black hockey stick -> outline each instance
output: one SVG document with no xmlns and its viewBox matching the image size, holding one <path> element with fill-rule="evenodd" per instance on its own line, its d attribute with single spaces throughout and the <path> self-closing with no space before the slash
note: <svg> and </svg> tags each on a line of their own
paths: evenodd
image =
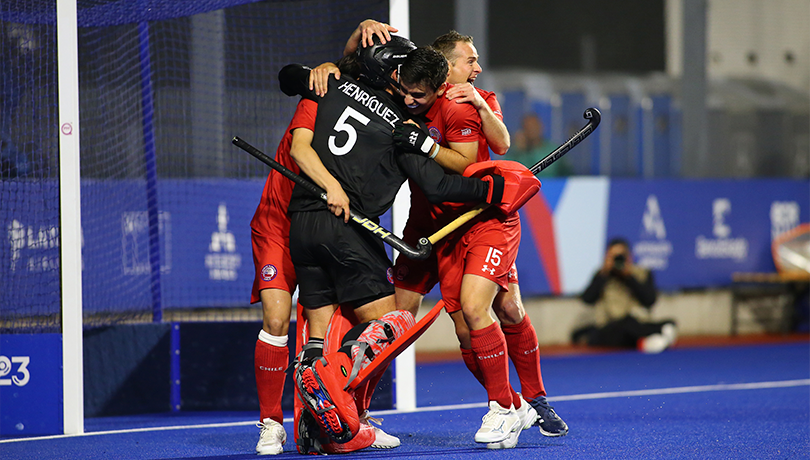
<svg viewBox="0 0 810 460">
<path fill-rule="evenodd" d="M 583 117 L 588 120 L 588 123 L 568 140 L 556 149 L 534 165 L 528 169 L 535 175 L 547 168 L 573 148 L 580 143 L 596 129 L 601 121 L 601 114 L 598 109 L 592 107 L 585 110 Z"/>
<path fill-rule="evenodd" d="M 581 142 L 594 131 L 601 121 L 601 114 L 598 109 L 592 107 L 585 110 L 583 117 L 589 120 L 586 125 L 565 142 L 541 160 L 528 169 L 535 175 L 547 168 L 556 161 Z M 479 205 L 463 214 L 429 237 L 428 240 L 431 244 L 434 244 L 488 208 L 488 204 L 483 203 Z"/>
<path fill-rule="evenodd" d="M 420 238 L 417 248 L 413 248 L 389 231 L 365 217 L 352 210 L 350 210 L 350 220 L 374 235 L 401 253 L 414 260 L 425 260 L 430 254 L 432 245 L 427 238 Z M 327 194 L 320 187 L 290 170 L 253 146 L 238 137 L 234 137 L 232 143 L 280 173 L 312 194 L 319 197 L 323 202 L 327 202 Z"/>
</svg>

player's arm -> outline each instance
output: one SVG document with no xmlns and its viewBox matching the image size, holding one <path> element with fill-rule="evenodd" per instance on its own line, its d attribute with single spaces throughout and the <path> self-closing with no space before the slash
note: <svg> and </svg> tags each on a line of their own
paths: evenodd
<svg viewBox="0 0 810 460">
<path fill-rule="evenodd" d="M 283 93 L 289 96 L 293 96 L 298 95 L 317 102 L 319 97 L 315 92 L 309 88 L 309 76 L 312 69 L 306 66 L 299 64 L 288 64 L 280 70 L 278 75 L 280 88 Z"/>
<path fill-rule="evenodd" d="M 438 164 L 450 171 L 460 174 L 462 174 L 467 166 L 476 162 L 478 147 L 478 141 L 461 143 L 457 142 L 450 142 L 448 147 L 441 147 L 435 159 Z"/>
<path fill-rule="evenodd" d="M 426 133 L 415 124 L 408 122 L 396 124 L 392 135 L 395 145 L 405 152 L 421 154 L 435 161 L 447 170 L 462 174 L 466 167 L 477 161 L 478 141 L 462 142 L 448 142 L 448 147 L 444 147 L 437 143 Z"/>
<path fill-rule="evenodd" d="M 396 158 L 398 162 L 408 177 L 413 179 L 431 203 L 454 202 L 475 202 L 500 203 L 503 197 L 504 179 L 500 176 L 486 176 L 480 179 L 453 174 L 448 174 L 437 164 L 423 155 L 411 153 L 403 153 Z"/>
<path fill-rule="evenodd" d="M 500 107 L 494 94 L 488 99 L 484 99 L 480 93 L 469 83 L 452 85 L 445 93 L 445 97 L 458 103 L 470 103 L 478 113 L 481 119 L 483 133 L 489 146 L 494 153 L 501 155 L 505 154 L 511 146 L 511 140 L 508 130 L 502 120 L 502 116 L 497 116 L 500 112 Z"/>
<path fill-rule="evenodd" d="M 390 33 L 398 32 L 398 29 L 384 23 L 372 19 L 368 19 L 361 22 L 351 35 L 344 49 L 344 56 L 352 54 L 361 46 L 365 47 L 373 44 L 373 36 L 376 35 L 380 38 L 381 43 L 384 44 L 391 39 Z"/>
<path fill-rule="evenodd" d="M 303 172 L 327 193 L 327 205 L 330 211 L 337 216 L 343 216 L 346 223 L 350 217 L 349 209 L 350 202 L 348 197 L 340 184 L 325 167 L 316 152 L 311 145 L 314 133 L 310 130 L 305 128 L 296 128 L 293 133 L 290 155 Z"/>
<path fill-rule="evenodd" d="M 316 95 L 323 97 L 327 92 L 330 75 L 333 75 L 336 80 L 340 78 L 341 74 L 339 67 L 334 63 L 330 62 L 326 62 L 318 66 L 310 71 L 308 79 L 309 85 L 308 87 L 310 91 L 314 91 Z"/>
</svg>

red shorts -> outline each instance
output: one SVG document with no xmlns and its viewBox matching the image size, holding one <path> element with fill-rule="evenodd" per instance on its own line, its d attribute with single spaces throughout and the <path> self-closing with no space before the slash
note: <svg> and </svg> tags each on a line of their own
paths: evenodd
<svg viewBox="0 0 810 460">
<path fill-rule="evenodd" d="M 434 286 L 438 283 L 438 265 L 435 248 L 434 248 L 428 258 L 420 261 L 411 259 L 401 254 L 397 258 L 394 267 L 394 281 L 395 287 L 418 293 L 424 295 L 431 291 Z M 408 223 L 404 229 L 402 239 L 412 247 L 416 247 L 419 238 L 429 236 L 433 233 L 426 227 L 412 224 L 410 217 Z"/>
<path fill-rule="evenodd" d="M 514 214 L 507 217 L 491 218 L 475 224 L 467 231 L 459 235 L 450 237 L 435 249 L 437 254 L 442 295 L 448 314 L 461 310 L 460 297 L 462 279 L 465 274 L 472 274 L 484 277 L 498 284 L 502 290 L 508 290 L 508 283 L 517 283 L 517 274 L 515 262 L 519 247 L 521 233 L 519 216 Z"/>
<path fill-rule="evenodd" d="M 275 205 L 262 203 L 257 209 L 251 224 L 251 236 L 255 273 L 251 296 L 251 303 L 260 302 L 259 292 L 264 289 L 272 288 L 284 290 L 292 294 L 297 286 L 296 277 L 289 250 L 289 232 L 290 222 L 286 212 Z"/>
</svg>

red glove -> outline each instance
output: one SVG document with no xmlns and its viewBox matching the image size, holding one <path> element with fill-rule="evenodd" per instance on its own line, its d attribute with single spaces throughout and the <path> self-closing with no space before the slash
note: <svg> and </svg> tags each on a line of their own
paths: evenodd
<svg viewBox="0 0 810 460">
<path fill-rule="evenodd" d="M 472 164 L 465 169 L 464 176 L 471 177 L 477 177 L 487 180 L 487 176 L 502 176 L 504 180 L 503 196 L 499 203 L 495 200 L 486 200 L 490 202 L 495 201 L 494 205 L 507 215 L 515 212 L 540 190 L 541 183 L 525 166 L 515 161 L 501 160 L 492 160 Z"/>
</svg>

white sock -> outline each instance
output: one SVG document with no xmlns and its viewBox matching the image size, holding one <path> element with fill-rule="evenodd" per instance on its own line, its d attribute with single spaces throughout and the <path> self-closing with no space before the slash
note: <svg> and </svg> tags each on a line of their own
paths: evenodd
<svg viewBox="0 0 810 460">
<path fill-rule="evenodd" d="M 277 347 L 286 347 L 288 342 L 288 336 L 275 336 L 270 334 L 261 329 L 258 338 L 261 341 Z"/>
</svg>

